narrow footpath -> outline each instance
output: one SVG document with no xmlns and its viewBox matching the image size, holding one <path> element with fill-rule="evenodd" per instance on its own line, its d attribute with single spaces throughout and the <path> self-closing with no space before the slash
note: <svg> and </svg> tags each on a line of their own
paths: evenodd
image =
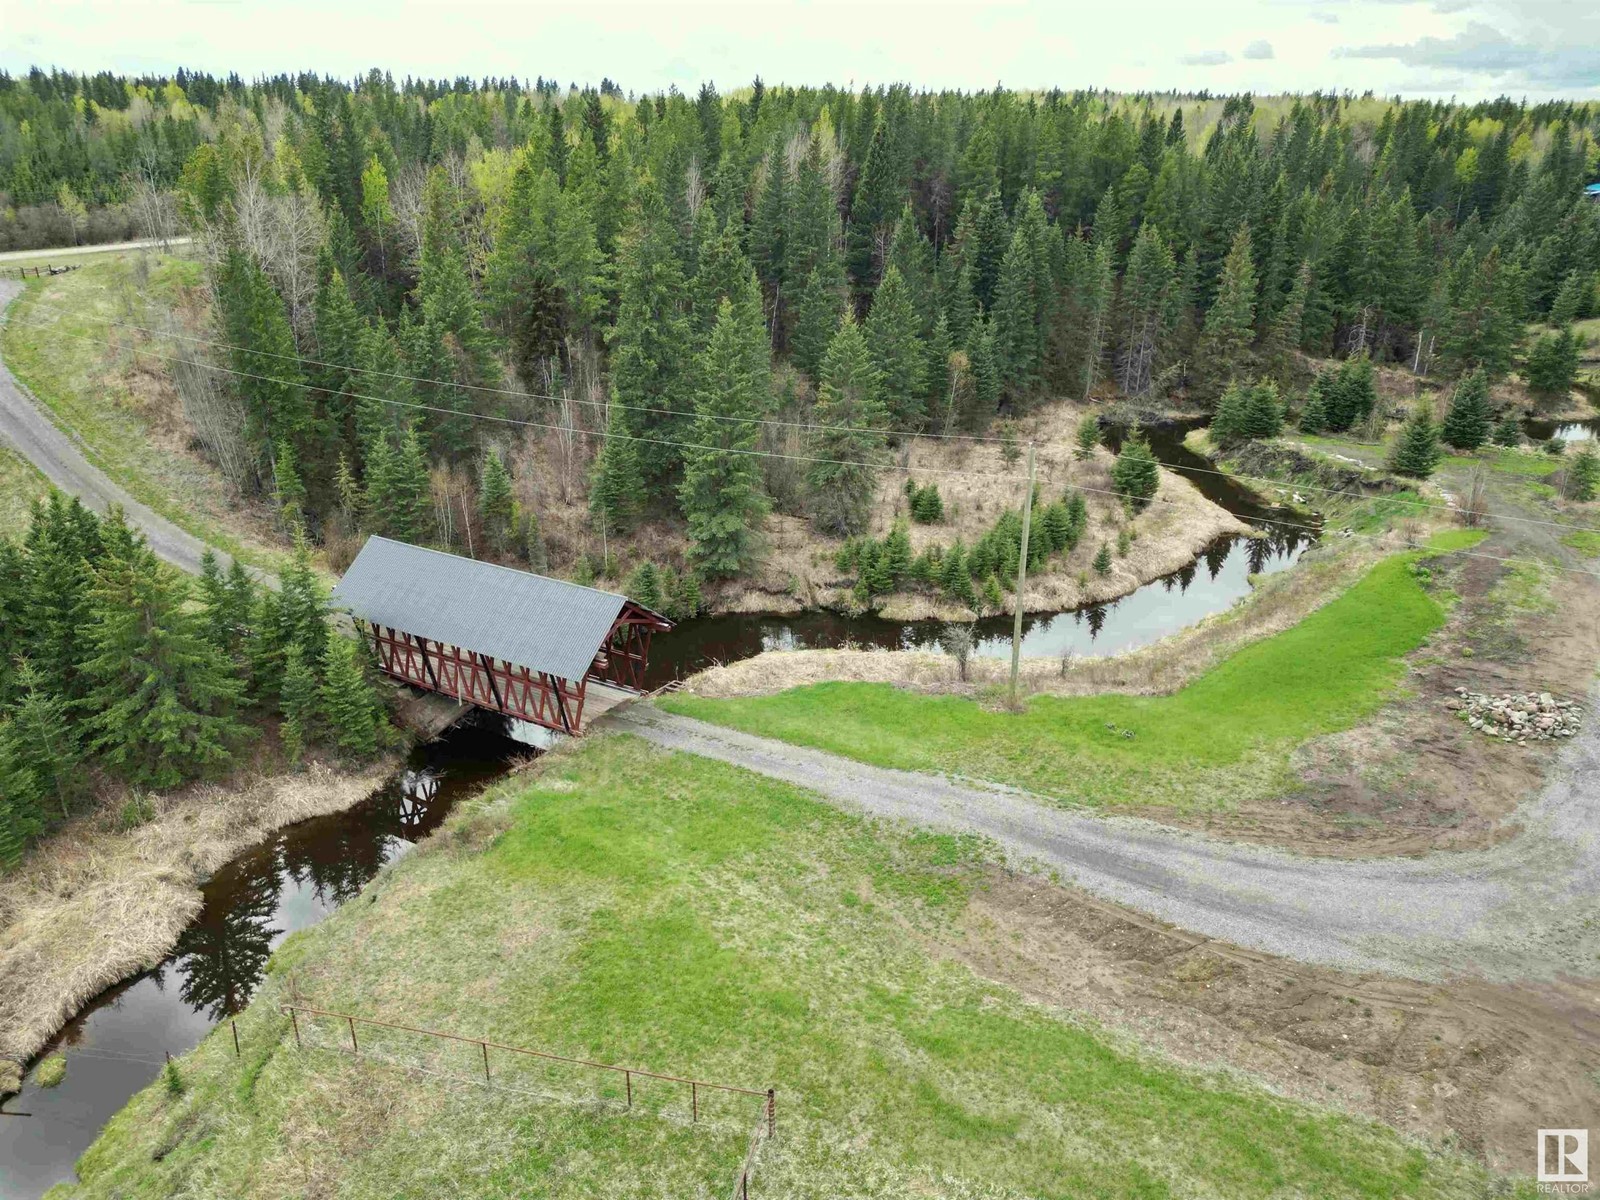
<svg viewBox="0 0 1600 1200">
<path fill-rule="evenodd" d="M 608 716 L 607 727 L 644 738 L 664 748 L 712 757 L 815 792 L 851 810 L 938 829 L 976 833 L 995 840 L 1014 864 L 1058 870 L 1064 881 L 1204 936 L 1303 962 L 1429 980 L 1470 974 L 1500 981 L 1594 974 L 1600 953 L 1600 813 L 1600 730 L 1593 722 L 1565 746 L 1549 785 L 1517 814 L 1524 832 L 1488 850 L 1438 853 L 1419 859 L 1316 860 L 1266 848 L 1238 845 L 1131 819 L 1085 815 L 1023 792 L 968 781 L 881 768 L 682 717 L 642 703 Z"/>
</svg>

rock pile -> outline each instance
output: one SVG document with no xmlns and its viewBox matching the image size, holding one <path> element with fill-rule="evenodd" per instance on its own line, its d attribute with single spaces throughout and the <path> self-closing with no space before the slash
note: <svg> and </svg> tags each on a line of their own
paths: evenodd
<svg viewBox="0 0 1600 1200">
<path fill-rule="evenodd" d="M 1458 686 L 1456 698 L 1446 704 L 1474 729 L 1507 742 L 1525 743 L 1529 740 L 1547 740 L 1572 736 L 1579 731 L 1583 710 L 1571 701 L 1557 700 L 1549 693 L 1509 694 L 1494 696 L 1473 692 Z"/>
</svg>

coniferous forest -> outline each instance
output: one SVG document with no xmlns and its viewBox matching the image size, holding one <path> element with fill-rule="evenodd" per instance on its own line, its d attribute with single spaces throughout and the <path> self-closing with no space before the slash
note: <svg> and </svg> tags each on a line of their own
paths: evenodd
<svg viewBox="0 0 1600 1200">
<path fill-rule="evenodd" d="M 251 82 L 192 74 L 134 79 L 38 72 L 0 79 L 0 182 L 12 241 L 55 213 L 136 212 L 144 233 L 193 232 L 209 265 L 211 330 L 182 349 L 225 371 L 241 434 L 230 451 L 241 490 L 268 497 L 316 542 L 375 532 L 545 566 L 539 515 L 515 500 L 510 453 L 519 436 L 552 441 L 602 543 L 651 520 L 679 522 L 689 542 L 682 575 L 649 583 L 692 612 L 701 582 L 738 577 L 761 551 L 759 527 L 772 511 L 804 518 L 829 537 L 863 534 L 880 464 L 908 433 L 981 432 L 1048 399 L 1127 398 L 1220 411 L 1222 439 L 1269 434 L 1300 412 L 1306 428 L 1347 428 L 1373 410 L 1373 364 L 1490 385 L 1517 368 L 1552 394 L 1570 386 L 1576 357 L 1570 323 L 1596 313 L 1600 208 L 1582 195 L 1595 170 L 1600 108 L 1592 104 L 1442 103 L 1314 94 L 1296 97 L 765 87 L 632 96 L 607 79 L 597 89 L 506 80 L 278 77 Z M 440 471 L 468 481 L 457 512 L 440 521 Z M 959 597 L 985 581 L 954 571 L 947 590 Z M 1555 330 L 1529 347 L 1523 330 L 1537 319 Z"/>
<path fill-rule="evenodd" d="M 15 860 L 27 842 L 83 809 L 103 784 L 125 785 L 128 821 L 142 820 L 142 794 L 225 773 L 267 721 L 277 719 L 286 755 L 296 762 L 313 745 L 355 759 L 370 757 L 382 742 L 387 722 L 366 677 L 358 642 L 331 632 L 327 596 L 303 543 L 276 589 L 260 588 L 236 560 L 225 570 L 208 551 L 197 581 L 161 562 L 117 511 L 105 519 L 54 492 L 47 504 L 37 504 L 19 545 L 0 536 L 0 868 Z"/>
</svg>

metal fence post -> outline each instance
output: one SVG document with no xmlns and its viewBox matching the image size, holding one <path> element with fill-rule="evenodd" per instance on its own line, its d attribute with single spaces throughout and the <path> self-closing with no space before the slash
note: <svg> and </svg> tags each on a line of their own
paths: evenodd
<svg viewBox="0 0 1600 1200">
<path fill-rule="evenodd" d="M 297 1011 L 291 1008 L 290 1012 L 297 1048 L 302 1048 L 300 1033 L 298 1028 Z"/>
<path fill-rule="evenodd" d="M 769 1139 L 775 1135 L 775 1088 L 769 1088 L 767 1092 L 767 1127 Z"/>
<path fill-rule="evenodd" d="M 482 1051 L 485 1081 L 487 1085 L 490 1081 L 490 1074 L 488 1052 L 488 1046 L 487 1041 L 480 1043 Z"/>
<path fill-rule="evenodd" d="M 691 1081 L 691 1089 L 693 1121 L 698 1122 L 697 1083 Z"/>
<path fill-rule="evenodd" d="M 354 1024 L 353 1017 L 347 1017 L 352 1042 L 353 1052 L 359 1055 L 359 1048 Z"/>
<path fill-rule="evenodd" d="M 624 1070 L 625 1078 L 627 1101 L 628 1108 L 631 1109 L 632 1105 L 631 1071 Z"/>
<path fill-rule="evenodd" d="M 236 1020 L 230 1020 L 230 1025 L 232 1028 L 232 1033 L 236 1057 L 242 1057 Z"/>
</svg>

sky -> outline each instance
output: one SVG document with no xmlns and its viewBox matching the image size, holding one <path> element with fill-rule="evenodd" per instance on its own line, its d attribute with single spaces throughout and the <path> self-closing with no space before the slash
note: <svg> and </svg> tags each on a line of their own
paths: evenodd
<svg viewBox="0 0 1600 1200">
<path fill-rule="evenodd" d="M 171 72 L 179 66 L 245 75 L 307 70 L 349 78 L 376 66 L 397 76 L 541 76 L 586 85 L 610 77 L 626 91 L 695 90 L 707 79 L 724 89 L 745 85 L 759 73 L 768 84 L 854 84 L 906 82 L 918 87 L 1104 88 L 1265 93 L 1317 89 L 1433 97 L 1600 98 L 1600 0 L 1001 0 L 977 2 L 826 0 L 726 3 L 531 2 L 372 0 L 0 0 L 0 66 L 15 73 L 36 64 L 82 71 Z"/>
</svg>

